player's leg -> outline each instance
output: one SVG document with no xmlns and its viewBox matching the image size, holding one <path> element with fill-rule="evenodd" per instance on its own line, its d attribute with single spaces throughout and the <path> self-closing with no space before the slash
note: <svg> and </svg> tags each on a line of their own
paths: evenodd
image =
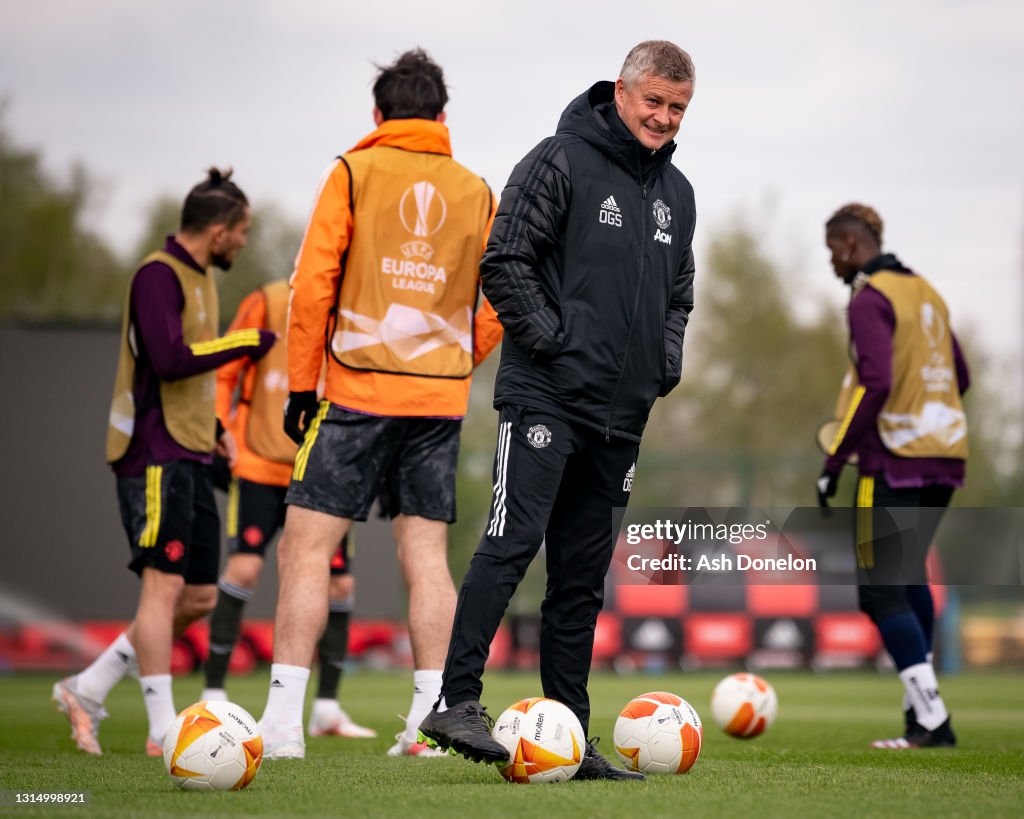
<svg viewBox="0 0 1024 819">
<path fill-rule="evenodd" d="M 204 667 L 205 679 L 202 699 L 226 699 L 225 680 L 232 652 L 240 634 L 243 613 L 257 586 L 263 569 L 266 549 L 274 536 L 283 524 L 285 511 L 284 496 L 287 488 L 261 484 L 243 479 L 232 480 L 228 499 L 226 529 L 229 558 L 217 584 L 217 602 L 211 617 L 209 655 Z"/>
<path fill-rule="evenodd" d="M 72 737 L 80 749 L 95 755 L 103 754 L 98 739 L 99 722 L 108 715 L 104 707 L 104 703 L 109 693 L 118 682 L 130 673 L 139 676 L 135 650 L 130 638 L 129 629 L 119 635 L 88 667 L 76 674 L 65 678 L 55 683 L 52 690 L 52 698 L 60 711 L 67 715 L 72 725 Z"/>
<path fill-rule="evenodd" d="M 482 690 L 481 679 L 492 641 L 513 593 L 540 547 L 567 460 L 576 444 L 570 425 L 539 412 L 506 406 L 501 412 L 493 475 L 494 485 L 488 524 L 460 588 L 443 677 L 441 699 L 419 727 L 422 733 L 441 747 L 452 748 L 477 761 L 508 759 L 504 748 L 490 737 L 488 719 L 479 702 Z"/>
<path fill-rule="evenodd" d="M 130 635 L 134 626 L 134 622 L 94 663 L 78 675 L 74 675 L 56 683 L 53 688 L 52 697 L 60 711 L 68 717 L 71 729 L 71 736 L 81 750 L 94 755 L 103 754 L 98 740 L 99 722 L 108 715 L 102 704 L 110 689 L 123 677 L 132 662 L 138 666 L 134 643 Z M 116 478 L 118 504 L 123 527 L 132 553 L 129 569 L 140 575 L 152 550 L 140 547 L 140 538 L 144 533 L 148 544 L 153 531 L 152 519 L 156 513 L 154 498 L 159 497 L 154 474 L 148 471 L 145 476 Z M 89 681 L 88 691 L 79 689 L 79 679 L 84 675 Z"/>
<path fill-rule="evenodd" d="M 274 653 L 267 704 L 260 722 L 270 758 L 300 758 L 305 755 L 302 740 L 302 719 L 305 694 L 315 647 L 323 631 L 327 617 L 329 585 L 329 563 L 334 546 L 348 530 L 351 520 L 292 505 L 288 511 L 283 535 L 278 547 L 279 583 L 274 634 Z"/>
<path fill-rule="evenodd" d="M 946 486 L 926 486 L 921 489 L 916 527 L 915 551 L 912 556 L 913 565 L 911 583 L 906 588 L 907 599 L 921 628 L 926 648 L 924 676 L 928 679 L 935 677 L 933 645 L 935 612 L 931 589 L 927 582 L 926 559 L 938 527 L 952 497 L 953 488 Z M 905 729 L 904 736 L 918 736 L 930 730 L 917 719 L 918 708 L 914 706 L 909 693 L 905 692 L 904 697 Z M 937 730 L 946 745 L 954 743 L 956 739 L 949 724 Z M 936 701 L 930 705 L 939 707 L 939 716 L 946 712 L 944 701 L 939 696 L 936 682 Z M 933 715 L 926 715 L 925 723 L 932 724 L 937 722 Z"/>
<path fill-rule="evenodd" d="M 140 669 L 140 685 L 143 695 L 149 725 L 147 743 L 147 753 L 162 745 L 164 736 L 176 717 L 171 680 L 171 656 L 174 616 L 185 582 L 182 576 L 147 567 L 143 571 L 140 598 L 135 618 L 133 635 Z"/>
<path fill-rule="evenodd" d="M 73 710 L 77 710 L 90 722 L 96 722 L 108 716 L 103 704 L 111 689 L 127 675 L 139 676 L 137 659 L 133 642 L 134 620 L 123 633 L 117 636 L 91 664 L 80 672 L 55 683 L 52 696 L 61 711 L 68 714 Z M 86 729 L 81 733 L 88 753 L 101 754 L 95 730 Z M 173 634 L 175 638 L 180 636 L 187 624 L 176 613 Z M 183 600 L 179 599 L 179 608 L 191 609 L 202 602 L 190 597 Z M 187 585 L 183 597 L 190 590 Z"/>
<path fill-rule="evenodd" d="M 396 736 L 396 744 L 389 749 L 389 755 L 445 756 L 443 752 L 433 751 L 418 741 L 419 726 L 440 696 L 442 671 L 450 637 L 456 599 L 454 586 L 447 563 L 447 522 L 408 514 L 399 514 L 392 523 L 397 546 L 398 560 L 409 594 L 408 625 L 414 666 L 412 698 L 407 710 L 405 730 Z"/>
<path fill-rule="evenodd" d="M 906 586 L 905 594 L 912 610 L 920 625 L 922 633 L 925 639 L 927 661 L 933 664 L 934 602 L 929 584 L 920 583 Z M 916 718 L 916 713 L 908 693 L 903 693 L 902 707 L 904 714 L 904 736 L 922 729 Z"/>
<path fill-rule="evenodd" d="M 924 565 L 942 517 L 952 498 L 953 488 L 948 486 L 930 486 L 921 488 L 919 518 L 917 524 L 917 553 L 914 558 L 920 565 L 920 572 L 925 573 Z M 934 602 L 930 587 L 926 582 L 908 584 L 907 597 L 924 633 L 929 662 L 932 656 L 935 613 Z"/>
<path fill-rule="evenodd" d="M 304 757 L 302 721 L 304 698 L 315 648 L 327 620 L 330 563 L 333 554 L 354 520 L 365 520 L 376 493 L 379 472 L 390 460 L 386 441 L 377 440 L 387 419 L 353 413 L 324 402 L 298 453 L 287 497 L 288 508 L 284 530 L 278 549 L 279 582 L 274 639 L 274 655 L 267 704 L 260 722 L 267 759 Z"/>
<path fill-rule="evenodd" d="M 893 489 L 883 479 L 861 477 L 858 486 L 857 544 L 864 579 L 858 590 L 860 607 L 874 623 L 898 671 L 912 715 L 907 715 L 906 736 L 872 743 L 875 748 L 901 748 L 955 744 L 947 713 L 938 691 L 934 670 L 928 658 L 928 643 L 920 622 L 911 605 L 907 592 L 908 586 L 917 584 L 922 577 L 925 550 L 919 548 L 918 511 L 921 495 L 920 489 Z M 922 730 L 915 730 L 915 722 Z"/>
<path fill-rule="evenodd" d="M 418 727 L 439 696 L 442 671 L 455 608 L 455 590 L 447 562 L 447 527 L 455 518 L 455 485 L 461 421 L 434 419 L 396 419 L 391 430 L 398 440 L 395 460 L 387 474 L 381 501 L 392 518 L 399 565 L 408 591 L 408 625 L 414 666 L 412 699 L 407 709 L 405 730 L 396 735 L 396 742 L 388 751 L 389 755 L 444 756 L 443 752 L 432 750 L 418 740 Z"/>
<path fill-rule="evenodd" d="M 210 621 L 210 636 L 209 653 L 204 666 L 204 687 L 201 699 L 227 699 L 225 682 L 231 656 L 241 631 L 242 618 L 245 607 L 253 595 L 263 568 L 263 557 L 235 554 L 229 556 L 225 569 L 217 583 L 216 602 Z"/>
<path fill-rule="evenodd" d="M 141 685 L 150 726 L 145 750 L 152 756 L 161 756 L 164 736 L 174 720 L 176 714 L 171 687 L 171 652 L 173 639 L 213 609 L 216 597 L 216 581 L 219 562 L 220 527 L 210 468 L 201 463 L 178 463 L 170 466 L 169 489 L 166 518 L 159 537 L 164 540 L 164 527 L 167 533 L 163 554 L 181 574 L 169 574 L 158 565 L 152 570 L 144 570 L 142 598 L 132 631 L 139 657 Z M 168 619 L 165 614 L 168 601 L 173 601 Z"/>
<path fill-rule="evenodd" d="M 547 584 L 541 609 L 540 668 L 544 695 L 567 705 L 580 720 L 585 736 L 589 733 L 590 702 L 587 688 L 597 619 L 603 603 L 605 578 L 613 555 L 618 527 L 631 490 L 640 444 L 616 440 L 606 442 L 598 435 L 588 432 L 583 434 L 586 444 L 568 462 L 547 531 L 546 552 Z M 642 780 L 644 775 L 613 766 L 588 740 L 583 760 L 575 779 Z"/>
<path fill-rule="evenodd" d="M 925 639 L 927 653 L 931 654 L 933 650 L 933 642 L 935 611 L 933 598 L 929 584 L 914 584 L 907 587 L 907 598 L 918 621 Z"/>
<path fill-rule="evenodd" d="M 351 532 L 339 546 L 332 558 L 327 623 L 317 648 L 319 676 L 317 691 L 307 729 L 310 736 L 337 736 L 351 738 L 375 738 L 376 731 L 357 724 L 340 705 L 338 695 L 341 679 L 348 654 L 349 630 L 355 595 L 355 580 L 350 570 L 349 545 L 352 539 Z"/>
<path fill-rule="evenodd" d="M 174 614 L 172 637 L 176 638 L 182 635 L 193 623 L 211 613 L 215 607 L 217 596 L 217 586 L 213 583 L 191 584 L 187 582 L 178 599 Z"/>
<path fill-rule="evenodd" d="M 200 550 L 209 549 L 210 532 L 216 536 L 218 525 L 209 468 L 196 462 L 176 461 L 167 464 L 147 467 L 145 479 L 145 503 L 141 532 L 137 537 L 133 566 L 142 568 L 142 587 L 132 633 L 140 670 L 140 683 L 149 722 L 147 752 L 156 753 L 176 715 L 171 686 L 170 660 L 177 608 L 187 580 L 197 528 L 200 533 Z M 211 576 L 206 579 L 207 584 L 215 581 L 216 570 L 214 561 Z M 208 574 L 210 559 L 207 555 L 205 562 Z"/>
</svg>

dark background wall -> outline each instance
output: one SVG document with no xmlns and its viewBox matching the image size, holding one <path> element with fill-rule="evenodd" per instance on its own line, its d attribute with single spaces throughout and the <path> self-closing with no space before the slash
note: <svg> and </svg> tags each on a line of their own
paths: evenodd
<svg viewBox="0 0 1024 819">
<path fill-rule="evenodd" d="M 108 330 L 59 330 L 0 327 L 0 515 L 0 622 L 21 610 L 40 616 L 80 619 L 126 619 L 132 617 L 137 599 L 137 577 L 126 568 L 130 550 L 120 524 L 113 473 L 104 461 L 106 424 L 118 346 L 118 333 Z M 373 521 L 356 526 L 357 617 L 404 617 L 405 597 L 387 522 Z M 248 612 L 254 617 L 272 617 L 276 592 L 276 552 L 271 552 L 260 588 Z"/>
</svg>

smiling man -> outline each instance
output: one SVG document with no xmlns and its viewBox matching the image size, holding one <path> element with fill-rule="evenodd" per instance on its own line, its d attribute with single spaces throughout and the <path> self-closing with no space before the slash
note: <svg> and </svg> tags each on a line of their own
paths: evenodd
<svg viewBox="0 0 1024 819">
<path fill-rule="evenodd" d="M 480 761 L 507 760 L 505 748 L 490 737 L 488 716 L 480 703 L 481 678 L 489 646 L 510 599 L 542 542 L 546 542 L 547 588 L 542 608 L 541 675 L 544 695 L 570 706 L 586 731 L 590 713 L 587 685 L 596 623 L 615 539 L 613 511 L 627 506 L 641 438 L 653 401 L 669 392 L 680 380 L 683 336 L 692 307 L 695 209 L 692 186 L 670 161 L 680 125 L 693 93 L 694 69 L 690 56 L 669 41 L 645 41 L 631 50 L 615 83 L 599 82 L 567 106 L 554 136 L 543 141 L 516 166 L 504 191 L 481 268 L 484 290 L 506 331 L 493 402 L 500 413 L 491 518 L 461 588 L 439 702 L 420 727 L 429 740 Z M 576 779 L 642 779 L 643 775 L 614 767 L 588 742 Z"/>
</svg>

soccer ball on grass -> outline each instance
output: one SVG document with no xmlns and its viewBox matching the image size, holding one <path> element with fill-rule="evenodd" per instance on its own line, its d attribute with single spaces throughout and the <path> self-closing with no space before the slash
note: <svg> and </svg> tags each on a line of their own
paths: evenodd
<svg viewBox="0 0 1024 819">
<path fill-rule="evenodd" d="M 241 790 L 251 783 L 262 763 L 263 741 L 256 722 L 250 714 L 239 706 L 227 701 L 201 701 L 186 708 L 178 716 L 165 737 L 163 749 L 164 764 L 172 781 L 185 790 Z"/>
<path fill-rule="evenodd" d="M 778 709 L 777 696 L 772 686 L 760 676 L 752 673 L 738 673 L 726 677 L 719 682 L 713 692 L 711 702 L 712 718 L 727 734 L 739 738 L 752 738 L 764 732 L 775 720 Z"/>
<path fill-rule="evenodd" d="M 510 761 L 499 768 L 503 777 L 510 782 L 526 784 L 563 782 L 572 778 L 580 766 L 585 750 L 585 738 L 581 723 L 568 707 L 554 700 L 540 697 L 521 700 L 512 705 L 501 714 L 494 724 L 492 736 L 509 750 Z"/>
<path fill-rule="evenodd" d="M 647 774 L 681 774 L 689 770 L 700 755 L 703 733 L 700 717 L 690 704 L 676 695 L 666 692 L 649 692 L 633 699 L 622 710 L 616 722 L 613 735 L 615 751 L 627 768 Z"/>
</svg>

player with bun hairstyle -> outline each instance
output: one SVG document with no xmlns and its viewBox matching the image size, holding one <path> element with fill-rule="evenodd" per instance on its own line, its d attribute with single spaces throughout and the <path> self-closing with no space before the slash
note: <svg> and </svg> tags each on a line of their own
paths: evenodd
<svg viewBox="0 0 1024 819">
<path fill-rule="evenodd" d="M 931 661 L 934 607 L 925 572 L 925 559 L 935 531 L 956 487 L 963 484 L 967 454 L 967 424 L 960 397 L 970 384 L 967 365 L 951 327 L 945 302 L 927 281 L 902 264 L 894 254 L 882 252 L 884 223 L 874 208 L 853 202 L 838 209 L 826 222 L 826 242 L 835 274 L 852 289 L 848 315 L 852 361 L 840 407 L 842 417 L 817 484 L 818 502 L 824 507 L 834 495 L 842 466 L 856 456 L 858 475 L 855 530 L 859 577 L 859 606 L 874 622 L 905 686 L 903 736 L 874 742 L 872 747 L 890 749 L 953 746 L 956 741 Z"/>
<path fill-rule="evenodd" d="M 115 474 L 122 521 L 133 556 L 128 567 L 141 577 L 139 603 L 133 622 L 90 667 L 55 684 L 52 696 L 71 722 L 72 737 L 80 749 L 99 756 L 98 724 L 107 714 L 102 705 L 111 688 L 124 676 L 136 659 L 149 722 L 147 754 L 161 755 L 164 736 L 176 717 L 171 688 L 170 663 L 173 638 L 214 607 L 219 559 L 219 519 L 213 495 L 212 464 L 215 452 L 234 462 L 236 443 L 216 416 L 214 398 L 217 367 L 242 356 L 260 359 L 276 339 L 271 331 L 250 329 L 218 336 L 218 295 L 211 265 L 227 271 L 245 245 L 250 222 L 249 202 L 228 171 L 211 168 L 206 179 L 187 193 L 177 234 L 167 237 L 163 248 L 148 255 L 131 278 L 124 306 L 119 359 L 107 434 L 106 457 Z"/>
</svg>

